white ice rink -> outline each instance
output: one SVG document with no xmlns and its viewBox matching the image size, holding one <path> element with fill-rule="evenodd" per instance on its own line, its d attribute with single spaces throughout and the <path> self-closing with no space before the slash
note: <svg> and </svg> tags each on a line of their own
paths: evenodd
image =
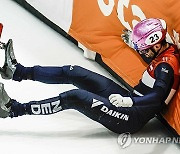
<svg viewBox="0 0 180 154">
<path fill-rule="evenodd" d="M 26 116 L 15 118 L 0 119 L 0 154 L 83 154 L 130 154 L 134 153 L 139 154 L 178 154 L 180 151 L 180 146 L 171 143 L 167 144 L 147 144 L 133 143 L 128 147 L 124 149 L 118 144 L 118 135 L 111 132 L 99 124 L 87 118 L 83 115 L 73 110 L 68 110 L 54 115 L 46 116 Z M 95 62 L 85 59 L 81 50 L 79 49 L 72 43 L 50 28 L 11 0 L 0 0 L 0 21 L 4 26 L 1 41 L 7 42 L 9 38 L 12 38 L 14 42 L 14 48 L 17 60 L 25 66 L 42 65 L 54 65 L 77 64 L 111 78 L 107 71 L 105 70 Z M 55 96 L 64 91 L 74 88 L 76 88 L 70 85 L 48 85 L 36 82 L 30 81 L 17 82 L 8 80 L 4 80 L 0 78 L 0 82 L 5 83 L 5 88 L 10 97 L 24 103 L 33 100 L 39 100 Z M 133 137 L 169 137 L 170 135 L 166 128 L 157 119 L 153 119 L 139 132 L 133 135 Z M 4 57 L 2 50 L 1 49 L 0 58 L 0 66 L 2 66 Z"/>
</svg>

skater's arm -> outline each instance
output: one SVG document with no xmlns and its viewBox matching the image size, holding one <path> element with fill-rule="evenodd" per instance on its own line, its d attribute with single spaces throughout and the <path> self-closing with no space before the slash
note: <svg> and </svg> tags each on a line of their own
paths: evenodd
<svg viewBox="0 0 180 154">
<path fill-rule="evenodd" d="M 171 66 L 167 63 L 160 63 L 155 70 L 155 78 L 156 80 L 154 84 L 153 88 L 151 92 L 143 96 L 137 97 L 132 97 L 134 104 L 139 105 L 153 105 L 153 104 L 157 105 L 157 103 L 159 104 L 164 103 L 164 102 L 169 94 L 173 84 L 174 78 L 174 72 Z"/>
</svg>

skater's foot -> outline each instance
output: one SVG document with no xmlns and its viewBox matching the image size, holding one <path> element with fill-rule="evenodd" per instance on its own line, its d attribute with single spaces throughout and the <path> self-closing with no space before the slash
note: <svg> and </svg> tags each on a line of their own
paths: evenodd
<svg viewBox="0 0 180 154">
<path fill-rule="evenodd" d="M 11 108 L 11 99 L 7 94 L 4 88 L 4 84 L 2 83 L 0 83 L 0 118 L 4 118 L 9 117 L 9 115 Z"/>
<path fill-rule="evenodd" d="M 14 52 L 13 47 L 13 43 L 12 39 L 10 39 L 7 44 L 1 43 L 1 49 L 4 49 L 5 51 L 5 60 L 4 64 L 2 68 L 0 66 L 0 73 L 3 79 L 12 79 L 14 73 L 16 69 L 16 65 L 17 63 Z"/>
</svg>

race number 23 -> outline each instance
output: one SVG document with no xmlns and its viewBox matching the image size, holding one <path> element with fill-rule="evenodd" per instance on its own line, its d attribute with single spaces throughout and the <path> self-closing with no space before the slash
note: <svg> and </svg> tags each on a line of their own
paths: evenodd
<svg viewBox="0 0 180 154">
<path fill-rule="evenodd" d="M 147 45 L 151 45 L 156 43 L 159 42 L 162 37 L 162 32 L 158 31 L 153 33 L 149 36 L 148 37 L 145 41 L 145 42 Z"/>
<path fill-rule="evenodd" d="M 151 36 L 150 39 L 151 43 L 153 43 L 157 41 L 158 39 L 159 41 L 159 36 L 156 34 L 153 35 L 155 36 Z"/>
</svg>

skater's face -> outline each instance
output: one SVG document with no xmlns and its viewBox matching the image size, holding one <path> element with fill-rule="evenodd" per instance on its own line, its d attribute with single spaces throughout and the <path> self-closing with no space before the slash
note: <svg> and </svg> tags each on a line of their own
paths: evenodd
<svg viewBox="0 0 180 154">
<path fill-rule="evenodd" d="M 158 54 L 161 49 L 162 45 L 160 43 L 156 44 L 152 47 L 138 52 L 141 54 L 143 54 L 148 58 L 153 58 L 155 54 Z"/>
</svg>

